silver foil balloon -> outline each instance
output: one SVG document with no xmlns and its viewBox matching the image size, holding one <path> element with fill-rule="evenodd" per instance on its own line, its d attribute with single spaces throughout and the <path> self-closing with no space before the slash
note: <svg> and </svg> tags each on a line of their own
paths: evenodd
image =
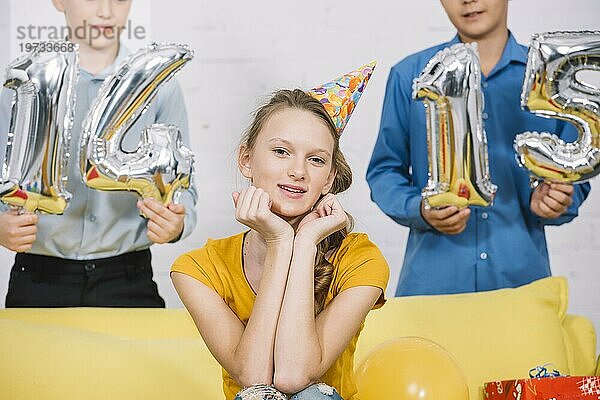
<svg viewBox="0 0 600 400">
<path fill-rule="evenodd" d="M 7 69 L 7 75 L 4 86 L 15 91 L 10 125 L 0 185 L 0 199 L 7 204 L 32 212 L 37 210 L 54 214 L 62 214 L 71 196 L 66 189 L 68 159 L 78 74 L 78 48 L 76 44 L 65 42 L 45 42 L 39 44 L 34 51 L 12 62 Z"/>
<path fill-rule="evenodd" d="M 153 198 L 166 205 L 177 198 L 183 189 L 189 188 L 192 173 L 193 161 L 192 152 L 182 144 L 181 135 L 177 127 L 157 124 L 146 127 L 138 147 L 134 152 L 125 152 L 122 147 L 122 142 L 133 124 L 148 106 L 162 85 L 171 78 L 193 57 L 193 53 L 187 46 L 174 44 L 158 44 L 154 43 L 132 55 L 119 66 L 114 74 L 106 79 L 97 96 L 84 123 L 80 157 L 80 165 L 83 178 L 89 187 L 100 190 L 134 191 L 144 198 Z"/>
<path fill-rule="evenodd" d="M 427 133 L 429 164 L 429 177 L 427 186 L 423 189 L 422 194 L 428 207 L 441 207 L 449 205 L 455 205 L 462 208 L 471 205 L 488 206 L 492 204 L 497 188 L 490 180 L 486 135 L 483 127 L 482 114 L 484 103 L 481 87 L 481 73 L 476 44 L 464 44 L 460 43 L 441 50 L 430 60 L 421 74 L 413 83 L 413 98 L 424 101 L 427 115 Z"/>
<path fill-rule="evenodd" d="M 533 35 L 530 47 L 526 72 L 521 98 L 521 107 L 541 116 L 569 121 L 577 127 L 579 134 L 577 140 L 568 144 L 552 133 L 524 132 L 515 137 L 514 145 L 518 162 L 538 178 L 572 183 L 583 182 L 600 173 L 600 87 L 596 87 L 579 79 L 578 74 L 584 71 L 600 71 L 600 32 L 552 32 Z"/>
</svg>

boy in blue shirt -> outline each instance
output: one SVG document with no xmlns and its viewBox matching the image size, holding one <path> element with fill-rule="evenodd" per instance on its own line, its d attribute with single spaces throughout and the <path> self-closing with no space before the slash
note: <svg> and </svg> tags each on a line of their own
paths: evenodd
<svg viewBox="0 0 600 400">
<path fill-rule="evenodd" d="M 0 212 L 0 244 L 17 253 L 11 273 L 6 301 L 6 307 L 93 306 L 165 307 L 152 278 L 150 244 L 176 241 L 189 235 L 195 226 L 196 191 L 193 187 L 183 193 L 179 204 L 170 204 L 166 207 L 152 199 L 139 200 L 130 192 L 103 192 L 88 188 L 82 181 L 76 156 L 69 158 L 67 190 L 74 195 L 63 215 L 51 215 L 19 214 L 15 211 Z M 64 13 L 71 35 L 70 40 L 79 44 L 80 67 L 70 153 L 77 155 L 83 121 L 103 82 L 129 54 L 120 44 L 119 35 L 126 24 L 132 0 L 52 0 L 56 9 Z M 174 80 L 162 87 L 146 112 L 138 119 L 124 139 L 123 149 L 131 151 L 137 147 L 143 128 L 157 122 L 177 125 L 182 132 L 184 143 L 189 146 L 187 116 L 181 90 Z M 0 101 L 0 130 L 7 133 L 10 120 L 10 103 L 14 92 L 4 89 Z M 76 27 L 88 27 L 87 37 L 78 37 Z M 147 220 L 139 216 L 141 212 L 148 216 Z"/>
<path fill-rule="evenodd" d="M 551 275 L 544 229 L 545 225 L 560 225 L 573 219 L 590 189 L 588 184 L 579 185 L 543 183 L 532 190 L 529 185 L 529 173 L 517 165 L 513 149 L 513 141 L 516 134 L 527 131 L 545 131 L 559 134 L 564 140 L 571 141 L 577 137 L 574 127 L 556 119 L 545 119 L 520 109 L 520 95 L 527 59 L 527 48 L 517 43 L 507 27 L 508 0 L 441 0 L 441 4 L 458 33 L 451 41 L 422 51 L 405 58 L 393 67 L 388 78 L 379 134 L 367 172 L 372 199 L 393 220 L 410 228 L 406 251 L 396 295 L 442 294 L 479 291 L 518 286 Z M 461 210 L 454 206 L 437 209 L 425 209 L 420 193 L 428 179 L 428 162 L 425 111 L 423 104 L 412 99 L 412 83 L 432 57 L 440 50 L 459 42 L 478 42 L 485 107 L 483 116 L 487 137 L 491 179 L 498 187 L 494 205 L 488 208 L 468 207 Z"/>
</svg>

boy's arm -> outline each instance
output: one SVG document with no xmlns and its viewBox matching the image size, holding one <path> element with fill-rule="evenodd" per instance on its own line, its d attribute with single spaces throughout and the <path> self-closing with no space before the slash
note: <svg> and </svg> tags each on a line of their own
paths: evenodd
<svg viewBox="0 0 600 400">
<path fill-rule="evenodd" d="M 159 93 L 161 102 L 160 102 L 155 122 L 177 125 L 182 134 L 183 144 L 187 147 L 191 149 L 187 113 L 181 88 L 175 79 L 166 83 Z M 195 208 L 197 201 L 197 192 L 192 175 L 190 188 L 182 192 L 179 199 L 179 203 L 185 207 L 184 227 L 182 233 L 175 241 L 185 238 L 191 234 L 195 227 L 196 223 L 196 212 Z"/>
<path fill-rule="evenodd" d="M 371 190 L 371 197 L 384 213 L 398 223 L 411 228 L 422 230 L 431 230 L 432 228 L 423 218 L 420 211 L 421 207 L 421 188 L 414 186 L 411 175 L 410 142 L 409 126 L 410 116 L 410 104 L 412 96 L 412 74 L 393 67 L 388 78 L 381 120 L 379 133 L 367 171 L 367 180 Z"/>
</svg>

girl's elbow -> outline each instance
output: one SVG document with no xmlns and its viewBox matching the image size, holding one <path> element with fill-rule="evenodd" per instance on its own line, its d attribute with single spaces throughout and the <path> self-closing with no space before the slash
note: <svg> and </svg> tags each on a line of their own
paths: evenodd
<svg viewBox="0 0 600 400">
<path fill-rule="evenodd" d="M 289 394 L 293 394 L 301 391 L 312 384 L 312 378 L 307 374 L 296 371 L 288 370 L 290 371 L 280 371 L 276 372 L 273 379 L 273 383 L 276 389 L 284 393 Z"/>
<path fill-rule="evenodd" d="M 260 384 L 269 385 L 273 384 L 273 380 L 272 377 L 268 376 L 264 371 L 260 371 L 256 368 L 245 368 L 247 369 L 241 370 L 234 374 L 231 375 L 237 383 L 242 387 L 249 387 Z"/>
</svg>

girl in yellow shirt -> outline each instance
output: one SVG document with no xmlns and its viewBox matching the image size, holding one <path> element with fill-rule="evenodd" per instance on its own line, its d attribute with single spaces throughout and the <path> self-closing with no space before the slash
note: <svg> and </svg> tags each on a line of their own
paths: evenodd
<svg viewBox="0 0 600 400">
<path fill-rule="evenodd" d="M 223 368 L 223 383 L 226 399 L 291 399 L 358 399 L 353 377 L 353 356 L 357 339 L 367 313 L 384 302 L 383 295 L 389 275 L 387 263 L 380 252 L 365 234 L 349 234 L 353 220 L 344 210 L 335 195 L 347 189 L 352 182 L 352 173 L 339 148 L 339 130 L 322 104 L 303 90 L 282 90 L 275 93 L 269 103 L 259 109 L 239 148 L 238 165 L 241 173 L 252 182 L 249 188 L 233 193 L 237 220 L 250 228 L 245 232 L 221 240 L 209 240 L 203 248 L 184 254 L 176 260 L 172 268 L 172 279 L 179 295 L 192 316 L 206 344 Z"/>
</svg>

